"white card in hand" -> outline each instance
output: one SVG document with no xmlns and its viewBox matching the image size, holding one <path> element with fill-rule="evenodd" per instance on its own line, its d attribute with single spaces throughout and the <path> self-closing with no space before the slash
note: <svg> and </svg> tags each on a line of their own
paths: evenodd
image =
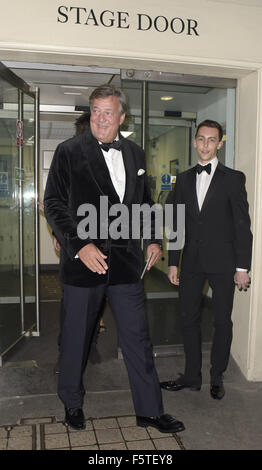
<svg viewBox="0 0 262 470">
<path fill-rule="evenodd" d="M 145 273 L 152 257 L 153 256 L 153 252 L 152 251 L 146 263 L 142 273 L 141 275 L 141 279 L 143 279 Z"/>
</svg>

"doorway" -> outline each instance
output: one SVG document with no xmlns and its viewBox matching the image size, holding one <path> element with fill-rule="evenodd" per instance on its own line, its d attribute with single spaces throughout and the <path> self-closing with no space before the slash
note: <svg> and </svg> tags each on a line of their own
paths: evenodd
<svg viewBox="0 0 262 470">
<path fill-rule="evenodd" d="M 174 187 L 176 175 L 195 164 L 196 158 L 192 143 L 197 124 L 207 117 L 218 121 L 223 125 L 225 145 L 219 159 L 228 166 L 234 166 L 235 89 L 237 84 L 236 80 L 229 79 L 126 69 L 68 66 L 48 64 L 8 63 L 7 65 L 24 80 L 30 81 L 41 89 L 40 116 L 40 147 L 39 190 L 42 198 L 49 167 L 45 165 L 45 156 L 50 156 L 60 142 L 72 136 L 75 132 L 74 123 L 77 117 L 84 111 L 89 109 L 88 98 L 95 87 L 103 83 L 112 83 L 117 86 L 121 86 L 128 97 L 129 103 L 129 114 L 121 129 L 124 134 L 144 148 L 146 155 L 147 171 L 154 201 L 164 205 L 170 192 Z M 167 253 L 165 239 L 162 261 L 146 275 L 144 280 L 149 327 L 155 355 L 169 355 L 181 351 L 182 347 L 178 316 L 178 289 L 170 285 L 167 276 Z M 51 237 L 43 218 L 41 218 L 40 233 L 40 266 L 57 270 L 58 258 L 53 249 Z M 209 305 L 209 290 L 204 299 L 203 340 L 206 344 L 210 343 L 212 335 L 212 323 Z M 162 177 L 173 177 L 167 185 L 163 184 Z"/>
</svg>

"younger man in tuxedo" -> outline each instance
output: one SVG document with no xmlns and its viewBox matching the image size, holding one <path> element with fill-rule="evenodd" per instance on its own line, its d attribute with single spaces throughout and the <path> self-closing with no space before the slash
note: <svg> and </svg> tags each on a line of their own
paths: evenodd
<svg viewBox="0 0 262 470">
<path fill-rule="evenodd" d="M 249 287 L 250 279 L 248 273 L 251 262 L 252 237 L 245 184 L 245 177 L 243 173 L 226 167 L 217 160 L 217 152 L 223 145 L 223 133 L 221 125 L 215 121 L 205 120 L 198 126 L 194 141 L 198 156 L 198 164 L 177 177 L 174 193 L 174 209 L 179 204 L 185 204 L 185 242 L 182 259 L 180 279 L 178 279 L 178 270 L 180 250 L 169 250 L 169 279 L 172 284 L 179 285 L 180 313 L 186 363 L 184 375 L 175 381 L 161 382 L 161 388 L 171 391 L 178 391 L 184 388 L 200 390 L 202 381 L 201 370 L 202 361 L 201 348 L 201 317 L 200 306 L 204 284 L 207 279 L 212 290 L 212 306 L 214 317 L 214 334 L 211 355 L 211 396 L 215 399 L 222 399 L 225 394 L 223 383 L 223 376 L 228 364 L 232 339 L 232 324 L 231 317 L 235 285 L 241 290 Z"/>
</svg>

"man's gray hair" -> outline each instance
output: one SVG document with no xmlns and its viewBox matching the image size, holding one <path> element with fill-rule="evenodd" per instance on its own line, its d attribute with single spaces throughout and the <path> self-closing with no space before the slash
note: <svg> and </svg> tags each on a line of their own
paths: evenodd
<svg viewBox="0 0 262 470">
<path fill-rule="evenodd" d="M 127 114 L 128 108 L 127 103 L 127 99 L 125 95 L 121 89 L 109 84 L 105 84 L 98 87 L 94 90 L 90 96 L 89 100 L 90 106 L 92 109 L 93 101 L 96 99 L 105 98 L 111 96 L 115 96 L 119 99 L 120 107 L 120 115 L 125 114 Z"/>
</svg>

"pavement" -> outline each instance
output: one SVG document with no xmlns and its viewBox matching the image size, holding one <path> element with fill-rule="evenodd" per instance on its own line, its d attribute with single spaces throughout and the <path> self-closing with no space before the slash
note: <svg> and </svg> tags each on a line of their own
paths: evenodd
<svg viewBox="0 0 262 470">
<path fill-rule="evenodd" d="M 44 371 L 37 367 L 3 368 L 0 372 L 6 385 L 11 383 L 10 370 L 16 377 L 14 383 L 18 378 L 24 386 L 23 390 L 15 390 L 19 394 L 0 396 L 0 450 L 40 450 L 57 449 L 72 450 L 76 449 L 95 450 L 154 450 L 262 450 L 262 384 L 246 382 L 232 358 L 224 381 L 226 392 L 225 397 L 220 401 L 211 399 L 209 392 L 209 384 L 206 379 L 200 392 L 193 392 L 187 389 L 177 392 L 163 391 L 163 399 L 166 412 L 176 417 L 184 422 L 186 430 L 178 434 L 163 435 L 153 428 L 140 428 L 136 426 L 132 401 L 124 365 L 122 360 L 116 359 L 110 365 L 102 363 L 89 365 L 90 384 L 87 388 L 85 399 L 84 411 L 87 421 L 86 431 L 75 432 L 63 425 L 64 413 L 63 407 L 56 394 L 55 383 L 57 379 L 52 370 Z M 174 378 L 170 372 L 174 367 L 180 370 L 183 362 L 182 356 L 173 358 L 157 358 L 156 363 L 160 380 Z M 113 380 L 108 381 L 108 390 L 100 389 L 110 374 L 115 374 Z M 204 364 L 209 360 L 206 352 Z M 53 390 L 49 389 L 51 383 Z M 104 376 L 105 380 L 100 380 Z"/>
<path fill-rule="evenodd" d="M 125 416 L 111 417 L 96 419 L 89 418 L 86 422 L 86 429 L 83 431 L 76 431 L 66 426 L 54 416 L 50 417 L 21 419 L 19 425 L 15 425 L 5 426 L 0 428 L 0 450 L 104 450 L 138 450 L 142 451 L 147 450 L 179 450 L 183 449 L 183 445 L 178 435 L 174 434 L 163 434 L 154 428 L 145 429 L 136 426 L 135 416 Z"/>
<path fill-rule="evenodd" d="M 220 401 L 212 399 L 209 390 L 209 367 L 210 353 L 207 349 L 203 354 L 203 383 L 201 391 L 193 392 L 187 389 L 176 392 L 163 391 L 164 412 L 174 416 L 185 424 L 185 431 L 177 434 L 162 434 L 153 428 L 140 428 L 136 426 L 134 412 L 127 373 L 122 359 L 118 359 L 116 335 L 110 315 L 105 314 L 106 331 L 100 335 L 97 343 L 92 346 L 89 362 L 84 377 L 86 392 L 84 406 L 87 427 L 85 431 L 74 431 L 64 425 L 64 409 L 56 393 L 58 375 L 53 372 L 57 358 L 57 337 L 58 329 L 55 320 L 59 305 L 55 303 L 45 304 L 45 313 L 42 324 L 42 333 L 40 338 L 24 338 L 10 356 L 6 357 L 4 364 L 0 371 L 0 450 L 104 450 L 176 451 L 185 450 L 195 451 L 234 450 L 262 450 L 262 382 L 247 382 L 232 357 L 224 377 L 226 396 Z M 184 368 L 184 358 L 183 353 L 167 357 L 156 357 L 155 361 L 160 381 L 174 379 Z"/>
</svg>

